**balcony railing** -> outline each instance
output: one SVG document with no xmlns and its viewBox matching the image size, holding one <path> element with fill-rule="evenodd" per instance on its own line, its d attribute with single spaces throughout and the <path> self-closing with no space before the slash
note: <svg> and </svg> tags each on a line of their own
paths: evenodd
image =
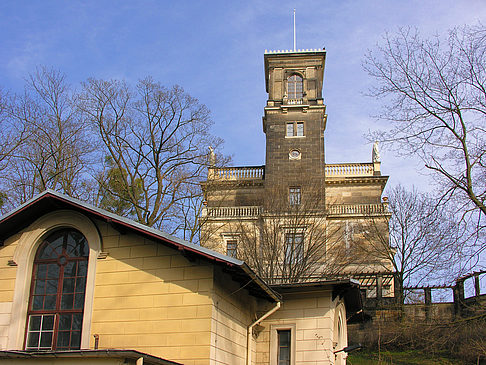
<svg viewBox="0 0 486 365">
<path fill-rule="evenodd" d="M 348 177 L 369 176 L 373 176 L 375 171 L 374 170 L 374 163 L 344 163 L 340 164 L 325 164 L 325 171 L 326 177 Z"/>
<path fill-rule="evenodd" d="M 287 105 L 302 105 L 304 102 L 302 98 L 293 99 L 291 98 L 284 98 L 284 104 Z"/>
<path fill-rule="evenodd" d="M 240 206 L 238 207 L 206 207 L 203 212 L 203 215 L 208 217 L 215 218 L 233 218 L 256 217 L 263 212 L 263 207 L 259 206 Z"/>
<path fill-rule="evenodd" d="M 208 169 L 208 180 L 227 180 L 231 181 L 238 180 L 262 180 L 264 177 L 264 166 L 250 166 L 246 167 L 227 167 L 217 168 L 213 167 Z"/>
<path fill-rule="evenodd" d="M 340 204 L 332 205 L 328 206 L 328 216 L 347 216 L 351 215 L 356 216 L 365 216 L 376 215 L 389 214 L 388 203 L 384 202 L 385 203 L 373 204 Z"/>
</svg>

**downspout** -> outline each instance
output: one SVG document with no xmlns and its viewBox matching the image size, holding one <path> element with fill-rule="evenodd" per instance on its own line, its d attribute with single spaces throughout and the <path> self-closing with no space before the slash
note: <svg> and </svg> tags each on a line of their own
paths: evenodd
<svg viewBox="0 0 486 365">
<path fill-rule="evenodd" d="M 251 344 L 252 330 L 254 326 L 258 324 L 278 310 L 281 306 L 281 302 L 280 301 L 276 303 L 276 306 L 271 309 L 253 323 L 252 324 L 248 326 L 247 333 L 247 348 L 246 365 L 251 365 Z"/>
</svg>

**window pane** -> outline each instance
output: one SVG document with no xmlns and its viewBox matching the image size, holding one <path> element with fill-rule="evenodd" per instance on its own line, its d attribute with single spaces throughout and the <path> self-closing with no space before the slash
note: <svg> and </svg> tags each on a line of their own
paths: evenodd
<svg viewBox="0 0 486 365">
<path fill-rule="evenodd" d="M 287 124 L 286 135 L 289 136 L 294 136 L 294 123 L 292 122 L 288 123 Z"/>
<path fill-rule="evenodd" d="M 297 125 L 297 132 L 296 130 L 297 134 L 295 135 L 300 136 L 304 136 L 304 123 L 302 122 L 298 122 Z"/>
<path fill-rule="evenodd" d="M 59 266 L 56 264 L 50 264 L 49 263 L 48 268 L 47 278 L 52 279 L 57 279 L 59 276 Z"/>
<path fill-rule="evenodd" d="M 44 280 L 36 280 L 34 292 L 34 294 L 41 294 L 41 295 L 45 294 L 46 284 Z"/>
<path fill-rule="evenodd" d="M 227 243 L 227 254 L 228 256 L 236 258 L 237 256 L 237 241 L 235 240 L 228 240 Z"/>
<path fill-rule="evenodd" d="M 81 332 L 79 331 L 73 331 L 71 334 L 71 338 L 70 347 L 73 348 L 78 348 L 80 347 L 81 337 Z"/>
<path fill-rule="evenodd" d="M 88 262 L 86 261 L 78 261 L 78 270 L 77 275 L 80 276 L 87 276 L 87 268 Z"/>
<path fill-rule="evenodd" d="M 56 302 L 57 296 L 55 295 L 48 295 L 45 297 L 44 304 L 44 309 L 47 310 L 54 310 L 56 306 Z"/>
<path fill-rule="evenodd" d="M 71 323 L 72 315 L 70 314 L 62 314 L 64 315 L 60 315 L 59 324 L 59 330 L 70 330 L 71 328 Z"/>
<path fill-rule="evenodd" d="M 44 297 L 42 296 L 34 296 L 32 299 L 32 310 L 39 310 L 43 309 L 43 301 Z"/>
<path fill-rule="evenodd" d="M 42 332 L 41 335 L 40 347 L 43 348 L 49 348 L 49 350 L 52 346 L 52 340 L 53 332 Z"/>
<path fill-rule="evenodd" d="M 45 315 L 43 316 L 42 325 L 42 330 L 50 330 L 52 331 L 54 327 L 54 315 Z"/>
<path fill-rule="evenodd" d="M 76 263 L 75 261 L 71 261 L 66 264 L 64 268 L 64 276 L 67 277 L 75 277 L 76 275 Z"/>
<path fill-rule="evenodd" d="M 52 279 L 54 280 L 47 280 L 46 283 L 46 294 L 56 294 L 57 292 L 58 284 L 58 280 L 56 279 L 57 280 Z"/>
<path fill-rule="evenodd" d="M 69 347 L 70 339 L 70 332 L 64 331 L 60 331 L 58 332 L 57 343 L 57 347 L 58 349 L 63 348 L 67 348 Z"/>
<path fill-rule="evenodd" d="M 82 309 L 84 306 L 84 293 L 80 293 L 75 295 L 74 305 L 74 309 Z"/>
<path fill-rule="evenodd" d="M 64 294 L 63 296 L 62 294 L 61 305 L 61 309 L 72 309 L 73 307 L 74 295 L 72 294 Z"/>
<path fill-rule="evenodd" d="M 37 268 L 36 278 L 41 279 L 45 279 L 47 274 L 47 269 L 48 265 L 46 264 L 39 264 L 38 263 Z"/>
<path fill-rule="evenodd" d="M 85 291 L 86 282 L 86 278 L 84 277 L 78 277 L 76 280 L 76 285 L 75 292 L 78 293 L 84 293 Z"/>
<path fill-rule="evenodd" d="M 282 331 L 278 331 L 278 365 L 289 365 L 290 363 L 290 351 L 291 335 L 290 330 L 280 330 Z"/>
<path fill-rule="evenodd" d="M 29 330 L 32 331 L 36 331 L 40 330 L 41 322 L 41 316 L 30 316 L 29 325 Z"/>
<path fill-rule="evenodd" d="M 27 348 L 37 348 L 39 344 L 39 337 L 40 333 L 38 332 L 30 332 L 28 335 L 27 344 Z"/>
<path fill-rule="evenodd" d="M 63 293 L 74 293 L 75 279 L 69 278 L 63 280 Z"/>
</svg>

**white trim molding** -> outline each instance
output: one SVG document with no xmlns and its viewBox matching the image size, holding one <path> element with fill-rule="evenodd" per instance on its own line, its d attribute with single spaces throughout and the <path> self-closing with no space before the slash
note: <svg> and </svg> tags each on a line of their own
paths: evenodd
<svg viewBox="0 0 486 365">
<path fill-rule="evenodd" d="M 89 218 L 82 214 L 71 210 L 59 210 L 45 215 L 38 219 L 23 231 L 12 259 L 18 264 L 14 292 L 12 316 L 7 346 L 9 350 L 23 350 L 31 281 L 33 264 L 36 252 L 43 239 L 54 230 L 62 228 L 74 228 L 83 234 L 87 240 L 90 248 L 88 263 L 88 268 L 81 342 L 81 349 L 89 349 L 89 345 L 94 292 L 96 267 L 97 259 L 102 247 L 100 234 L 96 226 Z"/>
</svg>

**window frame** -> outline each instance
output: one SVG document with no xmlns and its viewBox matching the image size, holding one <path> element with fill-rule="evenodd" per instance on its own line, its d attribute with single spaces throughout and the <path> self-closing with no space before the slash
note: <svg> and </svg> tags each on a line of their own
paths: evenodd
<svg viewBox="0 0 486 365">
<path fill-rule="evenodd" d="M 89 243 L 82 233 L 72 228 L 52 230 L 38 246 L 33 264 L 27 316 L 24 345 L 25 351 L 66 350 L 79 350 L 81 346 L 82 320 L 84 309 L 86 293 L 86 282 L 88 269 L 89 249 Z M 83 243 L 88 250 L 88 256 L 79 256 L 69 255 L 66 249 L 70 238 L 73 233 L 81 236 Z M 54 308 L 45 308 L 46 298 L 55 296 L 47 293 L 47 282 L 57 280 Z M 49 247 L 55 247 L 57 241 L 60 237 L 62 250 L 59 254 L 55 252 L 47 257 L 42 257 L 45 249 Z M 69 346 L 59 346 L 58 341 L 59 334 L 69 332 Z M 41 346 L 43 333 L 52 333 L 50 347 Z M 43 332 L 44 317 L 53 316 L 53 327 Z M 38 346 L 29 346 L 30 335 L 39 331 Z M 59 327 L 64 316 L 71 316 L 69 327 L 68 331 Z M 41 316 L 41 320 L 38 331 L 31 329 L 32 318 Z M 79 345 L 71 346 L 71 339 L 75 332 L 79 332 Z M 65 270 L 70 263 L 75 264 L 75 275 L 71 276 Z M 79 328 L 73 330 L 74 316 L 82 316 Z M 41 281 L 45 282 L 43 295 L 36 293 L 37 285 Z M 72 292 L 65 291 L 65 280 L 73 281 Z M 43 265 L 46 269 L 45 274 L 45 280 L 39 279 L 40 269 Z M 65 307 L 64 299 L 72 296 L 71 303 L 73 308 Z M 42 298 L 42 309 L 34 308 L 37 298 Z M 57 278 L 48 276 L 51 268 L 56 268 Z M 82 295 L 82 303 L 76 307 L 76 297 Z M 78 283 L 83 288 L 82 292 L 77 289 Z M 82 269 L 81 262 L 86 262 L 86 266 Z M 81 271 L 82 275 L 78 275 Z"/>
<path fill-rule="evenodd" d="M 102 258 L 106 256 L 100 256 L 102 244 L 101 233 L 93 221 L 84 214 L 70 210 L 58 210 L 44 215 L 31 224 L 28 228 L 23 230 L 20 235 L 17 246 L 13 254 L 13 260 L 17 265 L 17 269 L 12 307 L 12 319 L 8 330 L 7 345 L 8 349 L 23 351 L 26 328 L 27 324 L 28 300 L 30 293 L 33 264 L 37 250 L 43 239 L 53 231 L 62 228 L 72 228 L 81 232 L 89 243 L 88 269 L 86 283 L 85 300 L 81 336 L 81 349 L 89 349 L 94 296 L 96 267 L 98 258 Z"/>
<path fill-rule="evenodd" d="M 285 232 L 285 253 L 284 261 L 286 265 L 295 265 L 303 262 L 304 258 L 304 252 L 305 236 L 303 231 L 298 230 L 293 232 Z M 300 242 L 296 242 L 296 237 L 300 237 Z"/>
<path fill-rule="evenodd" d="M 302 202 L 302 188 L 299 186 L 290 186 L 289 189 L 289 205 L 292 206 L 300 206 Z"/>
<path fill-rule="evenodd" d="M 287 97 L 290 99 L 303 99 L 304 95 L 304 77 L 301 75 L 297 73 L 293 73 L 287 77 Z"/>
<path fill-rule="evenodd" d="M 270 325 L 270 339 L 269 348 L 270 362 L 268 362 L 272 365 L 278 365 L 278 348 L 279 350 L 278 342 L 279 338 L 278 335 L 278 331 L 290 331 L 290 364 L 294 365 L 296 360 L 296 323 L 284 323 L 282 324 L 274 324 Z"/>
<path fill-rule="evenodd" d="M 236 237 L 232 237 L 225 240 L 226 242 L 226 255 L 233 258 L 237 258 L 238 256 L 238 239 L 237 241 Z M 234 249 L 233 247 L 230 251 L 229 247 L 230 245 L 234 245 Z"/>
<path fill-rule="evenodd" d="M 304 121 L 287 121 L 286 124 L 285 134 L 285 138 L 303 138 L 306 136 L 305 123 Z M 291 126 L 292 134 L 289 134 L 290 128 Z M 300 129 L 302 132 L 302 134 L 299 134 Z M 301 126 L 301 128 L 298 127 Z"/>
</svg>

